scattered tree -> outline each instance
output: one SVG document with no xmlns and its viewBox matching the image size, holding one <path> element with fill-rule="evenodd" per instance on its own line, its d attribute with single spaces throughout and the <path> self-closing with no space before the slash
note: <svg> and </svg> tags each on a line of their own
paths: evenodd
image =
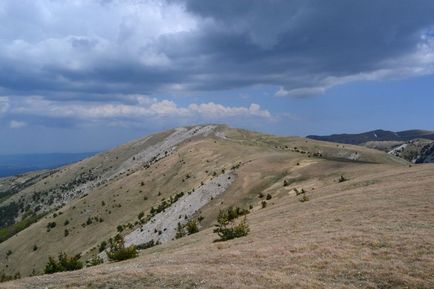
<svg viewBox="0 0 434 289">
<path fill-rule="evenodd" d="M 50 256 L 48 262 L 45 267 L 44 271 L 46 274 L 50 274 L 58 272 L 70 271 L 77 270 L 81 269 L 83 266 L 82 262 L 80 260 L 80 254 L 77 255 L 73 257 L 68 257 L 66 253 L 62 252 L 60 252 L 58 256 L 58 260 L 57 261 L 52 257 Z"/>
<path fill-rule="evenodd" d="M 126 247 L 125 246 L 124 240 L 122 236 L 118 234 L 114 238 L 110 238 L 109 242 L 110 246 L 110 249 L 108 253 L 107 251 L 108 258 L 113 261 L 120 261 L 128 259 L 137 257 L 138 253 L 136 247 L 133 245 Z"/>
<path fill-rule="evenodd" d="M 107 243 L 106 241 L 102 241 L 101 244 L 100 244 L 98 249 L 99 251 L 100 252 L 104 251 L 107 247 Z"/>
<path fill-rule="evenodd" d="M 217 219 L 217 223 L 215 226 L 214 233 L 217 233 L 220 239 L 216 241 L 224 241 L 245 236 L 249 233 L 250 229 L 246 221 L 246 217 L 240 222 L 237 225 L 235 221 L 234 215 L 231 215 L 230 210 L 224 210 L 219 212 Z"/>
</svg>

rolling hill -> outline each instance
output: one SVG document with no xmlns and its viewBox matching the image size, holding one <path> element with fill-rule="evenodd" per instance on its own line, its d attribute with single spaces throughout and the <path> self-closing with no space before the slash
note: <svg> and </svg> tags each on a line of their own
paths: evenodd
<svg viewBox="0 0 434 289">
<path fill-rule="evenodd" d="M 310 135 L 306 138 L 312 139 L 332 142 L 346 144 L 351 144 L 360 145 L 367 142 L 374 141 L 399 141 L 404 142 L 409 141 L 415 139 L 425 139 L 434 140 L 434 132 L 430 131 L 422 130 L 410 130 L 397 132 L 382 130 L 376 130 L 372 131 L 358 134 L 335 134 L 328 136 L 322 136 Z"/>
<path fill-rule="evenodd" d="M 0 284 L 1 288 L 392 288 L 430 288 L 432 284 L 434 230 L 432 226 L 434 197 L 434 166 L 430 164 L 410 167 L 408 162 L 389 154 L 364 147 L 324 142 L 295 137 L 280 137 L 217 125 L 204 125 L 174 129 L 146 137 L 61 168 L 0 179 L 0 211 L 1 217 L 0 270 L 5 277 L 19 275 L 25 278 Z M 246 219 L 251 231 L 246 237 L 217 243 L 213 229 L 219 211 L 231 206 L 249 210 Z M 49 256 L 55 256 L 62 251 L 72 256 L 80 254 L 82 262 L 101 256 L 105 264 L 77 271 L 30 277 L 43 274 Z M 109 262 L 101 245 L 117 234 L 122 235 L 126 244 L 140 247 L 138 258 L 118 263 Z M 192 220 L 199 221 L 199 232 L 178 239 L 178 228 Z"/>
<path fill-rule="evenodd" d="M 423 163 L 434 163 L 434 132 L 423 130 L 410 130 L 397 132 L 378 130 L 368 132 L 359 134 L 338 134 L 327 136 L 314 136 L 316 135 L 307 136 L 307 138 L 312 139 L 338 143 L 359 145 L 380 150 L 404 159 L 416 164 Z"/>
</svg>

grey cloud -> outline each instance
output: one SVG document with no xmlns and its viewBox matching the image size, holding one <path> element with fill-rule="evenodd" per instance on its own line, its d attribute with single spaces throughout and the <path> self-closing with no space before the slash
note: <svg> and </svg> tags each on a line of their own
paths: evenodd
<svg viewBox="0 0 434 289">
<path fill-rule="evenodd" d="M 434 46 L 432 28 L 434 24 L 434 2 L 430 0 L 379 0 L 375 1 L 337 0 L 238 0 L 204 1 L 200 0 L 140 1 L 24 1 L 7 1 L 0 9 L 0 84 L 2 92 L 14 95 L 44 94 L 47 98 L 60 98 L 73 95 L 77 98 L 92 98 L 104 95 L 142 93 L 155 94 L 176 88 L 189 92 L 237 88 L 260 84 L 280 86 L 279 95 L 300 95 L 317 94 L 334 85 L 358 79 L 375 79 L 432 72 Z M 419 57 L 423 53 L 431 57 Z"/>
<path fill-rule="evenodd" d="M 251 83 L 258 82 L 280 84 L 291 90 L 304 89 L 313 86 L 326 86 L 333 85 L 326 79 L 332 77 L 342 80 L 349 76 L 368 73 L 386 69 L 395 69 L 398 75 L 401 69 L 407 69 L 409 63 L 401 60 L 418 53 L 424 31 L 434 24 L 434 2 L 428 0 L 404 1 L 381 0 L 377 1 L 354 1 L 342 0 L 322 1 L 318 0 L 298 1 L 277 0 L 271 1 L 254 0 L 228 1 L 211 1 L 187 0 L 186 4 L 189 11 L 206 19 L 213 19 L 218 28 L 208 27 L 203 43 L 209 54 L 215 59 L 214 63 L 228 59 L 229 63 L 223 66 L 225 70 L 248 76 Z M 430 63 L 413 63 L 419 68 Z"/>
<path fill-rule="evenodd" d="M 147 125 L 151 119 L 160 121 L 161 119 L 165 119 L 173 121 L 186 120 L 208 121 L 222 120 L 230 118 L 239 118 L 260 119 L 264 121 L 273 121 L 274 119 L 270 112 L 261 108 L 258 104 L 252 103 L 248 106 L 227 106 L 213 102 L 203 103 L 193 103 L 183 106 L 178 105 L 174 101 L 165 99 L 161 100 L 141 95 L 129 95 L 123 97 L 128 99 L 128 103 L 121 102 L 93 101 L 64 101 L 49 100 L 40 96 L 24 97 L 11 101 L 8 114 L 12 124 L 14 120 L 14 128 L 18 128 L 20 124 L 30 123 L 35 124 L 49 126 L 53 123 L 57 126 L 67 126 L 82 125 L 90 123 L 98 124 L 117 123 L 127 123 L 134 124 L 142 120 L 142 125 Z M 0 97 L 0 109 L 2 100 Z M 21 119 L 18 123 L 16 119 Z"/>
</svg>

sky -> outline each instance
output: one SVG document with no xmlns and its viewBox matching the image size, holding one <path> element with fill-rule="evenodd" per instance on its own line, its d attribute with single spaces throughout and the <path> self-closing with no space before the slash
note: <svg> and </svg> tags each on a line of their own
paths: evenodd
<svg viewBox="0 0 434 289">
<path fill-rule="evenodd" d="M 362 132 L 381 128 L 396 131 L 416 128 L 434 130 L 434 1 L 430 0 L 239 0 L 235 1 L 169 0 L 0 0 L 0 154 L 101 151 L 157 131 L 190 124 L 218 123 L 281 135 L 300 135 Z"/>
</svg>

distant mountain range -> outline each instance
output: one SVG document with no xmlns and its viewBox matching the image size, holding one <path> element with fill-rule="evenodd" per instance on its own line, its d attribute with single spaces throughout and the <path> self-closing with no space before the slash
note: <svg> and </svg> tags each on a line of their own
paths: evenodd
<svg viewBox="0 0 434 289">
<path fill-rule="evenodd" d="M 0 155 L 0 177 L 3 177 L 15 175 L 37 170 L 50 169 L 54 168 L 71 163 L 76 162 L 95 154 L 94 152 L 89 152 L 85 153 L 61 153 L 39 154 L 24 154 L 4 155 Z"/>
<path fill-rule="evenodd" d="M 306 137 L 311 139 L 338 143 L 347 144 L 359 145 L 384 151 L 407 160 L 414 163 L 434 163 L 434 132 L 425 130 L 409 130 L 397 132 L 382 130 L 375 130 L 373 131 L 357 134 L 335 134 L 327 136 L 321 136 L 311 135 Z"/>
<path fill-rule="evenodd" d="M 390 131 L 384 130 L 376 130 L 358 134 L 334 134 L 327 136 L 323 136 L 311 135 L 307 136 L 307 138 L 324 141 L 334 142 L 346 144 L 353 144 L 358 145 L 373 141 L 409 141 L 415 139 L 425 139 L 434 140 L 434 132 L 425 130 L 409 130 L 397 132 Z"/>
</svg>

